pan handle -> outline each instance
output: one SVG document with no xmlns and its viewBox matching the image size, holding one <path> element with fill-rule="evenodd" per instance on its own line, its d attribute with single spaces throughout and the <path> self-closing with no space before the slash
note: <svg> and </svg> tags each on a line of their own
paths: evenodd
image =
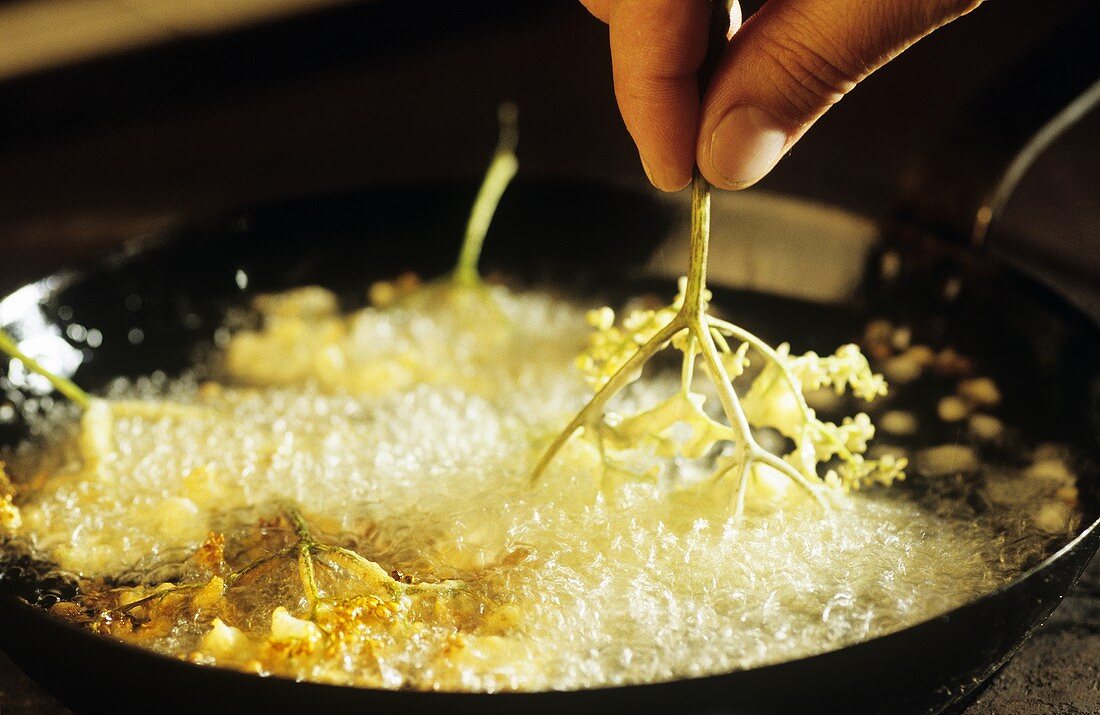
<svg viewBox="0 0 1100 715">
<path fill-rule="evenodd" d="M 1100 2 L 1085 0 L 1062 24 L 1054 28 L 1048 37 L 1019 61 L 1000 72 L 966 103 L 952 126 L 903 180 L 902 195 L 895 217 L 901 225 L 949 237 L 978 251 L 986 247 L 991 226 L 998 220 L 1010 196 L 1031 165 L 1052 142 L 1100 102 Z"/>
</svg>

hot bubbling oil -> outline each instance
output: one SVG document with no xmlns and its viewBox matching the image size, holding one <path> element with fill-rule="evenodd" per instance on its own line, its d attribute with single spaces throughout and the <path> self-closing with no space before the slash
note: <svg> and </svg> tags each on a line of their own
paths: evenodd
<svg viewBox="0 0 1100 715">
<path fill-rule="evenodd" d="M 736 520 L 728 517 L 727 495 L 678 488 L 698 478 L 692 464 L 659 464 L 659 477 L 599 491 L 591 452 L 567 450 L 533 489 L 526 478 L 545 441 L 587 398 L 587 389 L 570 365 L 585 341 L 582 314 L 568 302 L 496 288 L 467 306 L 436 300 L 341 316 L 331 295 L 316 288 L 264 301 L 265 330 L 236 334 L 223 355 L 228 376 L 218 383 L 191 380 L 120 382 L 110 394 L 152 406 L 105 416 L 91 409 L 67 437 L 15 460 L 17 470 L 44 474 L 19 497 L 23 536 L 37 553 L 86 578 L 90 589 L 110 578 L 150 585 L 116 598 L 115 607 L 186 571 L 185 559 L 215 531 L 234 543 L 289 502 L 332 540 L 415 582 L 461 581 L 461 596 L 432 596 L 428 605 L 389 595 L 370 608 L 407 609 L 407 627 L 377 625 L 352 647 L 289 650 L 285 642 L 322 644 L 334 636 L 309 621 L 310 602 L 297 585 L 293 560 L 243 579 L 216 621 L 201 609 L 163 610 L 164 621 L 121 636 L 155 649 L 214 664 L 346 684 L 452 690 L 563 689 L 655 681 L 746 668 L 826 651 L 913 624 L 984 594 L 1017 574 L 1052 535 L 1032 528 L 1020 506 L 1003 506 L 996 518 L 954 518 L 951 506 L 887 491 L 858 492 L 824 512 L 792 492 L 789 508 L 755 508 Z M 637 382 L 626 399 L 644 405 L 669 392 L 670 377 L 656 374 Z M 341 566 L 319 570 L 321 588 L 338 595 Z M 96 464 L 89 465 L 87 440 L 95 432 Z M 483 300 L 490 300 L 500 314 L 486 321 Z M 999 471 L 997 484 L 1025 478 Z"/>
</svg>

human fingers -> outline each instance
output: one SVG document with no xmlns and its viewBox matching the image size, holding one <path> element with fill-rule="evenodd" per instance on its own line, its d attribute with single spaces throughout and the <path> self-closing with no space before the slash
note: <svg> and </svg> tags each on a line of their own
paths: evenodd
<svg viewBox="0 0 1100 715">
<path fill-rule="evenodd" d="M 651 182 L 664 191 L 678 190 L 689 182 L 694 162 L 699 114 L 699 97 L 696 74 L 705 56 L 710 0 L 611 0 L 608 17 L 615 93 L 626 126 L 638 148 L 642 163 Z"/>
<path fill-rule="evenodd" d="M 980 0 L 771 0 L 734 35 L 716 71 L 704 101 L 695 156 L 703 175 L 716 186 L 731 189 L 746 188 L 762 178 L 820 116 L 869 74 L 933 30 L 976 8 Z"/>
</svg>

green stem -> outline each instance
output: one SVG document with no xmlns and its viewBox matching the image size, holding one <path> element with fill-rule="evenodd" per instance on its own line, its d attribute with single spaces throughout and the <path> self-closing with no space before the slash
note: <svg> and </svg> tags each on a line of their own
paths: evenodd
<svg viewBox="0 0 1100 715">
<path fill-rule="evenodd" d="M 685 339 L 685 350 L 681 370 L 681 390 L 686 396 L 689 392 L 694 378 L 694 368 L 697 351 L 694 337 L 690 335 Z"/>
<path fill-rule="evenodd" d="M 713 328 L 726 333 L 741 340 L 757 350 L 774 363 L 779 370 L 782 377 L 790 389 L 803 416 L 804 424 L 803 431 L 807 430 L 814 423 L 815 417 L 807 402 L 799 381 L 794 375 L 786 363 L 775 350 L 762 340 L 750 332 L 728 322 L 708 317 L 709 322 Z M 838 456 L 844 459 L 851 459 L 851 453 L 843 443 L 831 435 L 825 435 L 837 449 Z"/>
<path fill-rule="evenodd" d="M 721 353 L 725 354 L 733 352 L 722 334 L 712 327 L 711 326 L 710 333 Z M 708 315 L 708 323 L 710 323 L 710 319 Z"/>
<path fill-rule="evenodd" d="M 280 558 L 288 555 L 297 549 L 297 545 L 292 545 L 281 550 L 260 558 L 250 563 L 238 570 L 230 574 L 225 579 L 226 586 L 232 586 L 240 580 L 257 569 Z"/>
<path fill-rule="evenodd" d="M 709 324 L 716 329 L 749 344 L 774 363 L 795 397 L 797 402 L 807 421 L 810 420 L 810 409 L 801 388 L 801 384 L 787 366 L 785 362 L 773 348 L 752 333 L 726 321 L 708 317 Z"/>
<path fill-rule="evenodd" d="M 0 330 L 0 350 L 12 358 L 20 360 L 28 370 L 38 374 L 47 379 L 56 390 L 83 409 L 88 407 L 91 397 L 72 382 L 53 373 L 36 360 L 20 350 L 15 340 L 6 331 Z"/>
<path fill-rule="evenodd" d="M 691 330 L 697 335 L 700 345 L 700 349 L 718 393 L 719 400 L 730 426 L 737 431 L 742 445 L 750 447 L 755 445 L 748 419 L 733 388 L 727 372 L 721 361 L 720 356 L 706 325 L 704 316 L 700 316 L 689 323 Z"/>
<path fill-rule="evenodd" d="M 478 193 L 468 221 L 463 244 L 453 276 L 455 283 L 462 286 L 471 287 L 480 284 L 478 266 L 483 244 L 489 227 L 503 193 L 518 171 L 518 162 L 515 152 L 518 141 L 517 110 L 514 104 L 506 103 L 500 106 L 498 113 L 500 128 L 497 148 Z"/>
<path fill-rule="evenodd" d="M 304 541 L 298 544 L 298 560 L 299 576 L 311 609 L 311 618 L 314 613 L 320 599 L 320 591 L 317 583 L 312 553 L 312 546 Z"/>
<path fill-rule="evenodd" d="M 795 378 L 773 350 L 753 335 L 730 324 L 710 318 L 707 312 L 706 272 L 710 237 L 710 186 L 696 168 L 692 183 L 692 218 L 689 268 L 681 306 L 673 319 L 652 338 L 639 348 L 577 415 L 545 452 L 533 472 L 532 481 L 537 478 L 557 453 L 579 428 L 588 426 L 604 409 L 611 399 L 626 386 L 647 361 L 680 332 L 686 330 L 685 359 L 681 369 L 681 387 L 686 390 L 690 387 L 696 350 L 702 356 L 736 442 L 738 478 L 733 503 L 735 516 L 743 512 L 747 484 L 753 463 L 762 463 L 780 472 L 804 489 L 820 504 L 824 506 L 816 484 L 784 460 L 762 448 L 752 435 L 750 423 L 721 360 L 721 350 L 730 351 L 721 332 L 726 332 L 757 348 L 777 364 L 808 417 L 809 411 Z M 720 471 L 719 479 L 733 470 L 732 466 Z"/>
<path fill-rule="evenodd" d="M 710 184 L 695 167 L 692 180 L 690 258 L 684 302 L 682 310 L 686 315 L 698 315 L 702 310 L 703 296 L 706 289 L 706 275 L 710 233 Z"/>
<path fill-rule="evenodd" d="M 190 591 L 197 590 L 203 586 L 199 584 L 186 584 L 184 585 L 175 585 L 170 588 L 163 589 L 113 610 L 124 615 L 134 609 L 173 594 L 183 591 Z"/>
<path fill-rule="evenodd" d="M 685 317 L 680 313 L 647 342 L 641 346 L 591 399 L 555 439 L 543 454 L 532 473 L 531 481 L 536 482 L 554 457 L 569 440 L 577 430 L 584 426 L 604 410 L 608 402 L 632 380 L 635 372 L 641 369 L 648 360 L 659 351 L 678 333 L 687 327 Z"/>
<path fill-rule="evenodd" d="M 746 415 L 733 389 L 727 373 L 713 342 L 709 340 L 711 323 L 707 322 L 708 318 L 703 316 L 700 326 L 692 325 L 692 329 L 707 336 L 707 340 L 701 340 L 703 356 L 709 368 L 725 413 L 732 426 L 740 433 L 741 443 L 746 450 L 744 466 L 742 470 L 742 479 L 747 479 L 750 475 L 748 467 L 754 462 L 762 462 L 783 474 L 807 491 L 819 504 L 824 505 L 815 485 L 804 475 L 787 462 L 761 447 L 754 438 Z M 737 516 L 742 512 L 744 496 L 741 492 L 741 484 L 738 484 L 738 500 L 734 510 Z"/>
<path fill-rule="evenodd" d="M 735 515 L 739 515 L 743 514 L 745 501 L 747 493 L 748 482 L 750 475 L 749 471 L 750 465 L 750 461 L 746 459 L 739 466 L 737 483 L 732 510 Z"/>
<path fill-rule="evenodd" d="M 321 597 L 316 575 L 313 559 L 313 552 L 317 547 L 317 543 L 310 533 L 309 528 L 304 518 L 298 510 L 294 507 L 288 505 L 283 508 L 291 522 L 299 543 L 295 547 L 297 554 L 299 577 L 310 606 L 310 616 L 313 617 Z"/>
<path fill-rule="evenodd" d="M 821 508 L 825 509 L 827 506 L 821 495 L 821 485 L 812 481 L 780 457 L 764 449 L 758 445 L 754 444 L 754 450 L 751 456 L 752 461 L 759 461 L 783 474 L 800 486 L 810 495 Z"/>
<path fill-rule="evenodd" d="M 309 545 L 314 545 L 315 541 L 310 533 L 308 525 L 298 509 L 292 506 L 287 505 L 282 508 L 291 522 L 291 523 L 299 542 L 306 543 Z"/>
<path fill-rule="evenodd" d="M 752 463 L 760 461 L 776 469 L 801 486 L 820 502 L 820 497 L 810 481 L 790 465 L 759 446 L 752 434 L 748 419 L 722 362 L 712 331 L 717 322 L 708 316 L 704 296 L 706 289 L 706 273 L 710 234 L 710 185 L 695 168 L 692 182 L 692 220 L 689 270 L 683 305 L 681 312 L 693 337 L 698 340 L 699 349 L 709 370 L 725 415 L 731 426 L 738 434 L 740 455 L 739 476 L 735 498 L 734 515 L 743 513 L 745 493 Z M 792 376 L 770 348 L 764 346 L 766 354 L 776 362 L 787 378 L 800 401 L 805 404 Z M 755 339 L 754 345 L 763 343 L 745 331 L 729 326 L 734 331 Z"/>
</svg>

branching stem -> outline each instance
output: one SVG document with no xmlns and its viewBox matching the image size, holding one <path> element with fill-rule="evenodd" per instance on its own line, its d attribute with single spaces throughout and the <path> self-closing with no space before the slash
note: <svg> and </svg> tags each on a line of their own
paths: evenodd
<svg viewBox="0 0 1100 715">
<path fill-rule="evenodd" d="M 286 503 L 280 509 L 287 519 L 295 535 L 294 543 L 261 557 L 224 577 L 224 588 L 232 587 L 245 577 L 266 565 L 286 557 L 295 558 L 300 581 L 310 609 L 309 618 L 314 618 L 323 597 L 317 578 L 317 566 L 332 569 L 331 565 L 317 559 L 318 554 L 328 554 L 330 558 L 337 557 L 344 560 L 344 567 L 349 568 L 370 585 L 388 588 L 392 597 L 397 597 L 404 593 L 425 593 L 448 594 L 464 590 L 467 586 L 463 581 L 449 580 L 433 583 L 428 582 L 408 583 L 397 582 L 378 564 L 350 549 L 319 541 L 313 535 L 307 522 L 298 509 Z M 116 609 L 115 612 L 125 614 L 138 607 L 177 593 L 195 591 L 206 587 L 207 583 L 184 583 L 161 589 Z"/>
<path fill-rule="evenodd" d="M 804 413 L 808 416 L 809 411 L 797 381 L 775 351 L 751 333 L 729 323 L 712 318 L 707 313 L 706 273 L 710 235 L 710 185 L 696 169 L 692 184 L 692 218 L 689 268 L 682 304 L 673 318 L 637 350 L 609 379 L 547 448 L 532 473 L 532 481 L 537 480 L 557 454 L 578 430 L 595 426 L 609 402 L 632 381 L 648 361 L 682 333 L 686 332 L 685 357 L 681 372 L 682 389 L 688 390 L 694 375 L 695 354 L 701 354 L 729 425 L 734 430 L 737 455 L 735 465 L 721 472 L 719 478 L 737 469 L 737 486 L 731 507 L 735 514 L 742 513 L 751 466 L 757 462 L 779 471 L 805 490 L 821 505 L 820 486 L 789 463 L 761 447 L 752 434 L 750 424 L 721 358 L 722 350 L 730 351 L 722 334 L 728 334 L 748 343 L 776 363 L 795 394 Z"/>
<path fill-rule="evenodd" d="M 634 373 L 642 368 L 646 362 L 663 349 L 672 338 L 686 328 L 686 320 L 681 313 L 638 349 L 590 400 L 555 439 L 543 454 L 532 474 L 532 480 L 537 480 L 554 457 L 569 440 L 577 430 L 587 426 L 596 418 L 600 417 L 610 400 L 632 381 Z"/>
</svg>

